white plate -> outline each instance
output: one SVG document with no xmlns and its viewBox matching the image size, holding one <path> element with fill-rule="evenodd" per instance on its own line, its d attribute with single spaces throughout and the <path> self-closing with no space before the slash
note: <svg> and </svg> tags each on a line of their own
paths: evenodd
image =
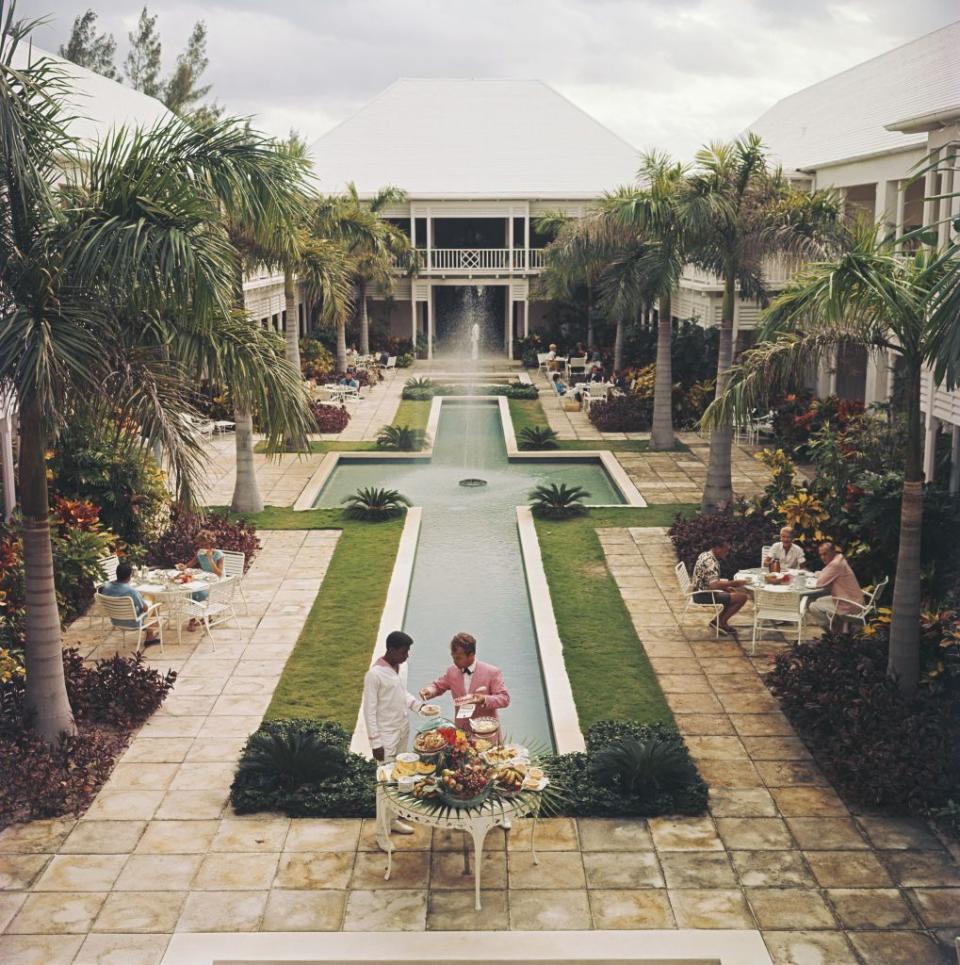
<svg viewBox="0 0 960 965">
<path fill-rule="evenodd" d="M 528 761 L 529 759 L 529 750 L 524 746 L 516 744 L 508 744 L 503 747 L 512 752 L 514 759 Z"/>
<path fill-rule="evenodd" d="M 549 783 L 549 778 L 545 776 L 539 780 L 535 786 L 524 782 L 522 789 L 526 791 L 534 791 L 539 792 L 545 789 L 545 788 Z"/>
<path fill-rule="evenodd" d="M 409 752 L 404 752 L 396 755 L 396 761 L 404 763 L 417 763 L 420 759 L 418 754 Z"/>
</svg>

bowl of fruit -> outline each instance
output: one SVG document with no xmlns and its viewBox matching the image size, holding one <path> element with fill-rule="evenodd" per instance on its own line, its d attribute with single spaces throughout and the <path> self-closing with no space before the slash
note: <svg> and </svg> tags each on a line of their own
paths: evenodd
<svg viewBox="0 0 960 965">
<path fill-rule="evenodd" d="M 455 808 L 469 808 L 481 805 L 490 794 L 491 786 L 481 762 L 465 763 L 454 769 L 444 769 L 440 776 L 440 795 L 447 804 Z"/>
</svg>

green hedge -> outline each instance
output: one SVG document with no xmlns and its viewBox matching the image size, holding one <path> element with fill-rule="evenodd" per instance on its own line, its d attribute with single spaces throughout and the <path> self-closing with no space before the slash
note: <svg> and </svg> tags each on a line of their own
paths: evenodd
<svg viewBox="0 0 960 965">
<path fill-rule="evenodd" d="M 538 391 L 536 386 L 517 382 L 506 384 L 486 384 L 476 385 L 439 383 L 424 385 L 422 379 L 420 384 L 409 384 L 403 389 L 402 399 L 410 401 L 425 401 L 437 396 L 459 396 L 470 395 L 493 396 L 504 396 L 510 399 L 538 399 Z"/>
</svg>

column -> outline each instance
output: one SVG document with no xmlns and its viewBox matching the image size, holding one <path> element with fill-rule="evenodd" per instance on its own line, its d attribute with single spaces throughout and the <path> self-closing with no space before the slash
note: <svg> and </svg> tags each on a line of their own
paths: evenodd
<svg viewBox="0 0 960 965">
<path fill-rule="evenodd" d="M 937 438 L 941 424 L 940 419 L 928 413 L 926 419 L 926 428 L 924 442 L 923 467 L 924 478 L 927 483 L 932 482 L 934 477 Z"/>
<path fill-rule="evenodd" d="M 816 392 L 817 396 L 822 398 L 836 393 L 837 383 L 837 355 L 835 350 L 825 356 L 817 373 Z"/>
<path fill-rule="evenodd" d="M 509 284 L 506 289 L 504 328 L 504 350 L 509 360 L 512 354 L 512 294 Z"/>
<path fill-rule="evenodd" d="M 13 414 L 8 412 L 0 420 L 0 482 L 2 482 L 4 520 L 9 519 L 13 514 L 16 502 L 16 485 L 13 458 L 13 444 L 14 418 Z M 8 399 L 6 405 L 13 405 Z"/>
<path fill-rule="evenodd" d="M 934 197 L 937 193 L 937 168 L 932 168 L 925 173 L 924 186 L 923 228 L 935 227 L 939 205 Z M 939 160 L 939 151 L 933 151 L 925 161 L 931 164 Z"/>
<path fill-rule="evenodd" d="M 433 230 L 433 220 L 431 211 L 428 207 L 427 214 L 427 236 L 426 243 L 427 247 L 426 254 L 426 266 L 428 271 L 432 270 Z"/>
<path fill-rule="evenodd" d="M 889 397 L 889 358 L 886 350 L 868 350 L 867 359 L 864 405 L 868 406 L 877 402 L 885 402 Z"/>
<path fill-rule="evenodd" d="M 529 337 L 529 300 L 525 297 L 522 302 L 523 318 L 523 336 L 525 339 Z"/>
<path fill-rule="evenodd" d="M 413 344 L 414 352 L 416 355 L 417 329 L 417 303 L 412 283 L 411 286 L 411 325 L 411 340 Z"/>
<path fill-rule="evenodd" d="M 949 490 L 950 494 L 955 496 L 960 494 L 960 426 L 954 425 L 952 429 L 951 464 L 949 483 Z"/>
<path fill-rule="evenodd" d="M 432 361 L 433 355 L 434 329 L 433 300 L 432 285 L 427 285 L 426 313 L 427 331 L 427 359 Z"/>
<path fill-rule="evenodd" d="M 508 270 L 512 273 L 514 269 L 514 221 L 511 207 L 508 214 L 507 238 L 508 258 L 507 264 Z"/>
<path fill-rule="evenodd" d="M 879 181 L 876 186 L 875 207 L 875 220 L 883 225 L 882 236 L 886 236 L 897 231 L 897 222 L 896 218 L 899 202 L 899 181 Z"/>
<path fill-rule="evenodd" d="M 956 182 L 954 166 L 954 160 L 951 156 L 949 166 L 941 166 L 942 176 L 939 194 L 944 196 L 939 204 L 938 247 L 943 248 L 949 243 L 951 236 L 951 215 L 955 198 L 950 197 L 956 189 Z"/>
<path fill-rule="evenodd" d="M 906 186 L 904 182 L 897 182 L 898 188 L 896 203 L 895 228 L 895 234 L 896 238 L 902 237 L 904 230 L 905 208 L 905 200 Z"/>
</svg>

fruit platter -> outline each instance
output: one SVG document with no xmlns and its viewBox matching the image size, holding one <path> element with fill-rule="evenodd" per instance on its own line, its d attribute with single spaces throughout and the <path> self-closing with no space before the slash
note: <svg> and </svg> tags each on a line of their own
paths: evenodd
<svg viewBox="0 0 960 965">
<path fill-rule="evenodd" d="M 469 734 L 451 725 L 445 724 L 434 729 L 421 731 L 414 740 L 415 753 L 400 754 L 395 761 L 380 768 L 379 779 L 388 784 L 395 784 L 402 799 L 436 803 L 457 810 L 480 808 L 489 800 L 502 802 L 515 799 L 526 792 L 542 792 L 550 782 L 542 768 L 532 765 L 528 749 L 516 743 L 496 744 L 490 739 Z"/>
</svg>

